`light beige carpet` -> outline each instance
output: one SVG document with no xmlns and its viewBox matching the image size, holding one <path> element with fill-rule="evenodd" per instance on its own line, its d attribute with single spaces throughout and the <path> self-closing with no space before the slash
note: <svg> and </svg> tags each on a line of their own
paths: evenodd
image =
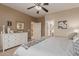
<svg viewBox="0 0 79 59">
<path fill-rule="evenodd" d="M 1 50 L 0 52 L 0 56 L 12 56 L 14 52 L 17 48 L 18 47 L 15 47 L 4 51 L 4 54 Z"/>
</svg>

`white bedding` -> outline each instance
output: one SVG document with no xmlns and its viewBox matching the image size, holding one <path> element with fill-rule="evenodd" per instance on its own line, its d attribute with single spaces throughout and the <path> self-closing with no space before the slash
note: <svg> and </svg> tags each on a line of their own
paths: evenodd
<svg viewBox="0 0 79 59">
<path fill-rule="evenodd" d="M 72 55 L 70 51 L 69 50 L 72 45 L 72 40 L 69 40 L 65 38 L 62 38 L 52 37 L 50 38 L 49 38 L 35 45 L 30 47 L 31 48 L 26 49 L 23 47 L 22 46 L 18 48 L 15 52 L 16 55 L 23 56 L 67 56 Z"/>
</svg>

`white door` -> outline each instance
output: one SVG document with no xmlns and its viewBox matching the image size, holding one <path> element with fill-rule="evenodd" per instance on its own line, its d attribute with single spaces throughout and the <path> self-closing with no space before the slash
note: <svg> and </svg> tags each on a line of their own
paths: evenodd
<svg viewBox="0 0 79 59">
<path fill-rule="evenodd" d="M 32 25 L 31 29 L 32 27 L 32 34 L 31 39 L 35 39 L 33 40 L 41 38 L 41 23 L 40 22 L 38 23 L 33 22 Z"/>
</svg>

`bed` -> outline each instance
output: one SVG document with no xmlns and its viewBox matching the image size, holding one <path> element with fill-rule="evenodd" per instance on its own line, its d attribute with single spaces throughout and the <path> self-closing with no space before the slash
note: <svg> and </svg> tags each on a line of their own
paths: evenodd
<svg viewBox="0 0 79 59">
<path fill-rule="evenodd" d="M 42 41 L 41 42 L 30 47 L 28 49 L 23 47 L 23 46 L 18 47 L 14 53 L 15 55 L 20 56 L 72 56 L 71 50 L 72 48 L 72 40 L 66 39 L 68 38 L 55 37 L 51 37 L 49 38 L 48 38 Z"/>
</svg>

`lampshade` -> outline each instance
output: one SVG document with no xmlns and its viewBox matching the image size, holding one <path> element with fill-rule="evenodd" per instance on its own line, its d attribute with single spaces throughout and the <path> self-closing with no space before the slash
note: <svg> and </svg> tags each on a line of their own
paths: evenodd
<svg viewBox="0 0 79 59">
<path fill-rule="evenodd" d="M 79 29 L 74 29 L 74 32 L 77 33 L 79 32 Z"/>
</svg>

